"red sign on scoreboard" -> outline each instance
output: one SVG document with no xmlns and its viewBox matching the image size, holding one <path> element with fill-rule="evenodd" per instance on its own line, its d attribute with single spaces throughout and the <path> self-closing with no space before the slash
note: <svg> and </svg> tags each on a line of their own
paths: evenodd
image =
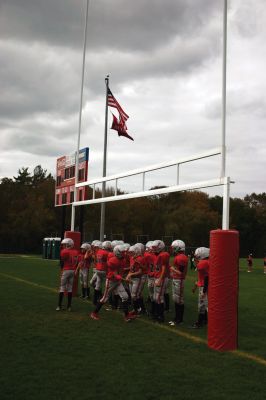
<svg viewBox="0 0 266 400">
<path fill-rule="evenodd" d="M 67 205 L 71 204 L 74 200 L 75 180 L 75 154 L 67 156 L 63 156 L 57 159 L 56 172 L 55 202 L 55 206 L 60 206 Z M 78 182 L 83 182 L 87 180 L 88 176 L 89 147 L 79 150 L 79 171 Z M 88 199 L 87 192 L 87 187 L 77 188 L 77 200 L 80 201 Z"/>
</svg>

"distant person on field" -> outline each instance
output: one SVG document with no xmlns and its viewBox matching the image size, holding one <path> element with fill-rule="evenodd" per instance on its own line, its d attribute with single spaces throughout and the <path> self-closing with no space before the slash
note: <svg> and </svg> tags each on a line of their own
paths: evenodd
<svg viewBox="0 0 266 400">
<path fill-rule="evenodd" d="M 64 296 L 64 292 L 68 292 L 67 309 L 69 311 L 71 311 L 72 295 L 72 291 L 74 278 L 74 274 L 78 264 L 78 259 L 79 251 L 74 249 L 74 241 L 70 238 L 64 238 L 61 243 L 63 247 L 60 254 L 60 259 L 62 263 L 62 272 L 60 282 L 59 296 L 58 301 L 58 305 L 56 311 L 62 310 L 62 304 Z"/>
<path fill-rule="evenodd" d="M 247 264 L 248 268 L 247 272 L 252 272 L 253 266 L 253 258 L 252 254 L 249 254 L 247 258 Z"/>
<path fill-rule="evenodd" d="M 266 255 L 264 258 L 264 274 L 266 274 Z"/>
</svg>

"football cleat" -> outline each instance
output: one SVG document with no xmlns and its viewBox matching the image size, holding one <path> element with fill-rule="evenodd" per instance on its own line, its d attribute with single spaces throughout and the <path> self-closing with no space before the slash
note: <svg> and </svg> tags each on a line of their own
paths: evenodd
<svg viewBox="0 0 266 400">
<path fill-rule="evenodd" d="M 176 322 L 174 321 L 169 321 L 169 325 L 171 326 L 175 326 L 176 324 Z"/>
<path fill-rule="evenodd" d="M 58 306 L 56 309 L 56 311 L 61 311 L 62 309 L 62 307 Z"/>
<path fill-rule="evenodd" d="M 67 310 L 69 312 L 71 312 L 71 307 L 68 307 Z"/>
<path fill-rule="evenodd" d="M 100 319 L 97 313 L 93 312 L 90 314 L 90 317 L 95 320 L 99 320 Z"/>
<path fill-rule="evenodd" d="M 124 319 L 126 323 L 127 322 L 130 322 L 135 319 L 136 319 L 136 315 L 130 315 L 130 312 L 127 316 L 126 315 Z"/>
</svg>

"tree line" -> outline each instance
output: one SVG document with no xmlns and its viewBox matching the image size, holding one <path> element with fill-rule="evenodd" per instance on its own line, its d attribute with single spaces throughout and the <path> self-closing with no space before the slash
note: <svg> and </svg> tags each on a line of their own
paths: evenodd
<svg viewBox="0 0 266 400">
<path fill-rule="evenodd" d="M 222 218 L 222 197 L 218 196 L 210 197 L 206 193 L 197 191 L 187 191 L 136 199 L 106 203 L 106 225 L 105 232 L 108 239 L 116 239 L 121 238 L 130 243 L 158 238 L 163 239 L 168 245 L 172 239 L 180 238 L 185 241 L 188 247 L 208 246 L 210 230 L 221 228 Z M 12 178 L 2 178 L 0 185 L 0 204 L 1 210 L 0 239 L 0 251 L 10 253 L 41 253 L 43 237 L 61 237 L 64 230 L 70 230 L 71 206 L 54 207 L 55 180 L 52 175 L 45 170 L 41 166 L 37 166 L 31 175 L 28 168 L 20 168 L 17 176 Z M 238 229 L 240 236 L 240 255 L 245 256 L 251 252 L 255 257 L 263 257 L 266 249 L 266 193 L 257 194 L 253 193 L 242 198 L 230 198 L 230 229 Z M 77 207 L 76 224 L 75 230 L 82 230 L 83 239 L 89 241 L 99 238 L 100 204 L 96 205 Z M 110 196 L 114 191 L 110 187 L 107 192 Z M 97 191 L 97 196 L 101 196 L 101 192 Z"/>
</svg>

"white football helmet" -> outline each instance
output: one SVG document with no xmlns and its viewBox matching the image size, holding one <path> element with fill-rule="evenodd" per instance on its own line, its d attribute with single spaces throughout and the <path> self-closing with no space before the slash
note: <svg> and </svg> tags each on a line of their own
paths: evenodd
<svg viewBox="0 0 266 400">
<path fill-rule="evenodd" d="M 153 250 L 157 253 L 162 252 L 165 248 L 165 243 L 163 241 L 159 240 L 154 240 L 152 246 Z"/>
<path fill-rule="evenodd" d="M 113 248 L 119 244 L 117 240 L 113 240 L 111 243 L 112 249 L 115 249 Z"/>
<path fill-rule="evenodd" d="M 194 257 L 199 260 L 203 260 L 204 259 L 209 258 L 210 253 L 210 249 L 205 247 L 200 247 L 195 250 Z"/>
<path fill-rule="evenodd" d="M 138 246 L 134 245 L 129 248 L 129 253 L 132 257 L 136 257 L 141 255 L 141 248 Z"/>
<path fill-rule="evenodd" d="M 129 243 L 125 243 L 123 244 L 124 250 L 124 251 L 128 251 L 130 247 L 130 244 Z"/>
<path fill-rule="evenodd" d="M 148 241 L 145 246 L 145 249 L 148 251 L 152 250 L 153 241 Z"/>
<path fill-rule="evenodd" d="M 102 249 L 110 251 L 108 250 L 112 250 L 112 245 L 110 241 L 104 241 L 102 244 Z"/>
<path fill-rule="evenodd" d="M 121 245 L 125 243 L 124 242 L 123 240 L 117 240 L 117 245 Z"/>
<path fill-rule="evenodd" d="M 138 247 L 139 248 L 141 253 L 139 254 L 143 255 L 145 251 L 145 246 L 141 243 L 137 243 L 136 242 L 135 247 Z"/>
<path fill-rule="evenodd" d="M 123 245 L 116 245 L 113 250 L 115 256 L 120 259 L 124 257 L 123 256 L 124 249 Z"/>
<path fill-rule="evenodd" d="M 74 241 L 70 238 L 64 238 L 61 243 L 61 244 L 66 246 L 66 248 L 73 248 L 74 246 Z"/>
<path fill-rule="evenodd" d="M 87 251 L 90 251 L 91 249 L 91 245 L 90 244 L 85 242 L 86 243 L 84 243 L 81 245 L 81 249 L 83 249 Z"/>
<path fill-rule="evenodd" d="M 94 244 L 94 248 L 100 248 L 101 250 L 102 246 L 102 242 L 98 240 L 96 240 Z"/>
<path fill-rule="evenodd" d="M 171 247 L 174 253 L 183 252 L 185 252 L 185 243 L 181 240 L 174 240 L 171 245 Z"/>
</svg>

